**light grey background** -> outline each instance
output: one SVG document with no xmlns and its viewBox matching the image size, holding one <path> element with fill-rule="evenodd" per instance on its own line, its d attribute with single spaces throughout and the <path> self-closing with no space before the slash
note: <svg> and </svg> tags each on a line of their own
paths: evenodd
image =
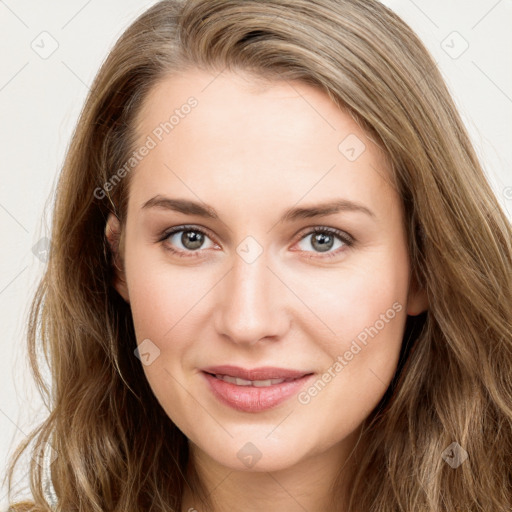
<svg viewBox="0 0 512 512">
<path fill-rule="evenodd" d="M 0 138 L 1 150 L 0 173 L 0 227 L 1 239 L 0 278 L 0 466 L 2 479 L 8 454 L 45 413 L 29 374 L 25 348 L 26 325 L 29 302 L 44 268 L 44 262 L 34 254 L 32 249 L 41 238 L 49 235 L 50 216 L 43 218 L 43 209 L 47 201 L 52 201 L 54 187 L 70 137 L 90 84 L 112 45 L 134 18 L 155 2 L 139 0 L 58 0 L 43 2 L 24 0 L 0 0 L 0 42 L 2 50 L 2 65 L 0 69 Z M 512 62 L 511 0 L 385 0 L 384 2 L 407 21 L 425 43 L 438 63 L 459 108 L 498 199 L 512 218 Z M 6 488 L 0 488 L 0 509 L 6 507 Z M 26 474 L 17 475 L 20 485 L 27 483 Z"/>
</svg>

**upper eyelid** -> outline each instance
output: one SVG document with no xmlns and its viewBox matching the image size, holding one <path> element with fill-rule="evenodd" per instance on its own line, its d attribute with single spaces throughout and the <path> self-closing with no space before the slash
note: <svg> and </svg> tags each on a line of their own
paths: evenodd
<svg viewBox="0 0 512 512">
<path fill-rule="evenodd" d="M 196 231 L 201 232 L 205 234 L 210 238 L 214 240 L 215 238 L 208 229 L 202 226 L 194 225 L 184 225 L 180 226 L 176 226 L 163 231 L 162 234 L 161 239 L 164 240 L 170 236 L 177 233 L 184 231 Z"/>
<path fill-rule="evenodd" d="M 354 237 L 347 232 L 343 230 L 337 228 L 333 228 L 328 226 L 317 225 L 312 227 L 305 228 L 300 232 L 304 231 L 304 236 L 308 236 L 317 232 L 325 232 L 330 233 L 341 238 L 346 238 L 353 243 L 355 241 Z"/>
</svg>

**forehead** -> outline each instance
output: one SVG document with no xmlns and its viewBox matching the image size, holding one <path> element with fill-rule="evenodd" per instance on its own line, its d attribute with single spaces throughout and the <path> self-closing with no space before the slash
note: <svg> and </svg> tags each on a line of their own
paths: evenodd
<svg viewBox="0 0 512 512">
<path fill-rule="evenodd" d="M 132 192 L 139 203 L 148 196 L 172 191 L 177 187 L 188 195 L 192 192 L 199 197 L 230 191 L 247 195 L 277 196 L 294 204 L 303 196 L 311 201 L 335 192 L 359 195 L 359 199 L 375 202 L 384 190 L 390 195 L 390 171 L 384 152 L 374 144 L 349 114 L 338 107 L 322 90 L 298 81 L 268 81 L 239 73 L 225 72 L 217 75 L 193 69 L 175 76 L 169 76 L 156 85 L 147 96 L 137 118 L 136 128 L 138 148 L 151 140 L 151 148 L 137 166 L 132 177 Z"/>
</svg>

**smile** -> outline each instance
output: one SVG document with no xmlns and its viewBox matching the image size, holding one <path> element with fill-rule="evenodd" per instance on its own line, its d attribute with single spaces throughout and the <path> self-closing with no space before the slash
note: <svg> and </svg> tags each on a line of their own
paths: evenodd
<svg viewBox="0 0 512 512">
<path fill-rule="evenodd" d="M 298 393 L 315 374 L 296 371 L 271 368 L 253 370 L 231 369 L 228 374 L 220 372 L 216 374 L 206 370 L 200 372 L 207 384 L 207 388 L 220 403 L 241 412 L 255 413 L 264 411 L 278 406 Z M 253 379 L 244 378 L 253 375 Z"/>
</svg>

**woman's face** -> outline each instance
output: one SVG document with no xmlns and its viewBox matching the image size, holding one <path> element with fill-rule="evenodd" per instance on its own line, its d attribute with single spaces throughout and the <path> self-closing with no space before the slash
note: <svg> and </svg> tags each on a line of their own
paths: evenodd
<svg viewBox="0 0 512 512">
<path fill-rule="evenodd" d="M 166 413 L 191 441 L 196 455 L 232 469 L 275 471 L 314 457 L 340 458 L 352 448 L 357 429 L 382 398 L 396 369 L 407 314 L 415 315 L 427 308 L 424 294 L 413 292 L 400 198 L 391 184 L 390 171 L 382 154 L 349 115 L 341 111 L 322 91 L 299 82 L 274 82 L 266 88 L 232 73 L 212 75 L 194 69 L 158 84 L 148 96 L 138 119 L 137 167 L 132 172 L 123 252 L 124 272 L 115 283 L 118 291 L 131 304 L 141 363 L 152 390 Z M 110 228 L 117 229 L 114 216 L 109 217 Z M 228 375 L 227 381 L 209 374 Z"/>
</svg>

